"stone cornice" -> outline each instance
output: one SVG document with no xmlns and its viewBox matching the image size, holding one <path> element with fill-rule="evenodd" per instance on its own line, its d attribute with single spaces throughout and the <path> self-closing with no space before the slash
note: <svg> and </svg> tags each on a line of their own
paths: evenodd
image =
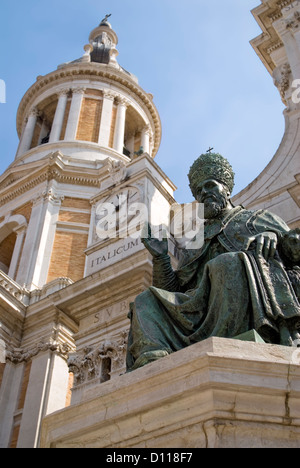
<svg viewBox="0 0 300 468">
<path fill-rule="evenodd" d="M 17 364 L 30 361 L 33 357 L 37 356 L 40 352 L 44 352 L 49 351 L 54 352 L 62 357 L 67 360 L 71 351 L 74 351 L 74 347 L 73 350 L 68 343 L 58 343 L 54 341 L 50 341 L 48 342 L 41 342 L 37 344 L 32 348 L 29 349 L 15 348 L 10 351 L 7 351 L 6 356 L 6 360 L 11 362 Z"/>
<path fill-rule="evenodd" d="M 252 10 L 252 14 L 262 30 L 262 34 L 251 41 L 250 42 L 257 54 L 264 64 L 271 75 L 276 66 L 271 56 L 272 52 L 283 46 L 281 39 L 278 35 L 273 26 L 273 22 L 282 17 L 281 9 L 292 3 L 293 0 L 286 0 L 282 1 L 274 0 L 267 1 Z"/>
<path fill-rule="evenodd" d="M 149 168 L 146 164 L 138 170 L 131 174 L 129 178 L 126 178 L 118 184 L 117 183 L 112 185 L 107 186 L 105 190 L 102 190 L 90 199 L 91 205 L 96 204 L 100 200 L 104 198 L 109 195 L 111 195 L 113 191 L 117 192 L 125 187 L 136 184 L 139 181 L 144 177 L 148 177 L 156 188 L 161 192 L 168 201 L 170 205 L 176 203 L 176 201 L 166 188 L 160 183 L 158 181 Z M 145 152 L 138 160 L 133 160 L 126 168 L 131 168 L 138 162 L 142 162 L 143 159 L 149 162 L 163 179 L 169 184 L 174 192 L 177 188 L 173 183 L 151 157 Z"/>
<path fill-rule="evenodd" d="M 21 306 L 28 305 L 29 301 L 30 292 L 26 289 L 22 287 L 3 272 L 1 270 L 0 272 L 0 289 L 2 288 L 4 290 L 8 293 L 10 298 L 14 298 L 13 299 L 18 301 L 18 305 Z"/>
<path fill-rule="evenodd" d="M 35 99 L 44 91 L 53 89 L 56 93 L 55 88 L 63 84 L 70 83 L 70 89 L 72 86 L 72 82 L 86 79 L 94 81 L 100 81 L 109 84 L 113 82 L 120 88 L 130 93 L 133 97 L 147 112 L 151 120 L 155 130 L 154 143 L 154 155 L 157 153 L 161 139 L 161 121 L 157 110 L 152 101 L 152 97 L 147 93 L 133 80 L 123 72 L 107 65 L 91 63 L 78 63 L 67 65 L 44 76 L 40 76 L 35 83 L 31 86 L 22 99 L 17 112 L 17 130 L 20 137 L 23 123 L 32 106 Z"/>
<path fill-rule="evenodd" d="M 99 187 L 100 183 L 100 177 L 101 169 L 90 169 L 84 173 L 82 168 L 77 167 L 64 164 L 58 152 L 51 154 L 42 160 L 42 166 L 36 168 L 30 172 L 6 186 L 4 178 L 4 188 L 0 189 L 0 207 L 19 196 L 40 184 L 47 181 L 55 180 L 61 183 L 79 185 L 83 185 L 95 187 Z M 23 165 L 20 170 L 24 170 Z"/>
</svg>

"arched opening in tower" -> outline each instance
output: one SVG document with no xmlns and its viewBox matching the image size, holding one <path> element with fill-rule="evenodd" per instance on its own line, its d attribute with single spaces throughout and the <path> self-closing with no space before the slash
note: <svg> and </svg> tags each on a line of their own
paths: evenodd
<svg viewBox="0 0 300 468">
<path fill-rule="evenodd" d="M 6 274 L 8 274 L 10 265 L 12 258 L 16 241 L 17 236 L 15 232 L 11 232 L 0 244 L 0 270 L 1 270 Z"/>
</svg>

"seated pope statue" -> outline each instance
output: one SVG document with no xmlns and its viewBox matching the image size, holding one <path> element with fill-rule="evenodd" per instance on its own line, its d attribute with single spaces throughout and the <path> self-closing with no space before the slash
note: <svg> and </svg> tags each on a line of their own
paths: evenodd
<svg viewBox="0 0 300 468">
<path fill-rule="evenodd" d="M 182 250 L 177 271 L 173 270 L 168 252 L 168 241 L 149 237 L 142 240 L 153 257 L 153 286 L 138 296 L 130 309 L 131 326 L 127 354 L 127 371 L 131 371 L 186 347 L 211 337 L 233 338 L 254 329 L 266 343 L 300 347 L 300 229 L 291 230 L 282 219 L 266 210 L 251 211 L 239 206 L 234 206 L 230 198 L 234 185 L 234 173 L 228 161 L 219 154 L 208 153 L 199 157 L 192 166 L 189 173 L 190 188 L 196 200 L 204 205 L 204 245 L 198 250 Z"/>
</svg>

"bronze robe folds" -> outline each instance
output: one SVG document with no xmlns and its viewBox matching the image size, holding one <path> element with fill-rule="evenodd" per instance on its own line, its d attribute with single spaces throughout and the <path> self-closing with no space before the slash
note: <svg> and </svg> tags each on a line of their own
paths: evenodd
<svg viewBox="0 0 300 468">
<path fill-rule="evenodd" d="M 127 362 L 128 371 L 143 365 L 143 356 L 155 355 L 162 356 L 171 353 L 212 336 L 232 338 L 254 328 L 267 343 L 280 343 L 279 321 L 300 318 L 300 309 L 299 300 L 285 268 L 278 254 L 266 261 L 262 255 L 257 255 L 254 244 L 248 249 L 251 237 L 267 231 L 276 233 L 280 242 L 281 237 L 290 230 L 281 219 L 269 212 L 262 210 L 254 212 L 236 206 L 224 219 L 214 219 L 205 223 L 205 242 L 200 250 L 183 250 L 177 271 L 173 272 L 169 256 L 154 258 L 153 286 L 137 297 L 130 310 L 131 326 L 128 345 Z"/>
</svg>

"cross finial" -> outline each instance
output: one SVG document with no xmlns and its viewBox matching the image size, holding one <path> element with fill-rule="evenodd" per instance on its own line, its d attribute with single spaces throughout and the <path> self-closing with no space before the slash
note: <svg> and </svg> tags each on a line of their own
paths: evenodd
<svg viewBox="0 0 300 468">
<path fill-rule="evenodd" d="M 107 22 L 108 18 L 112 16 L 112 14 L 107 14 L 103 20 L 100 22 L 103 23 Z"/>
<path fill-rule="evenodd" d="M 212 152 L 214 148 L 212 147 L 210 147 L 207 151 L 207 153 L 211 153 Z"/>
</svg>

